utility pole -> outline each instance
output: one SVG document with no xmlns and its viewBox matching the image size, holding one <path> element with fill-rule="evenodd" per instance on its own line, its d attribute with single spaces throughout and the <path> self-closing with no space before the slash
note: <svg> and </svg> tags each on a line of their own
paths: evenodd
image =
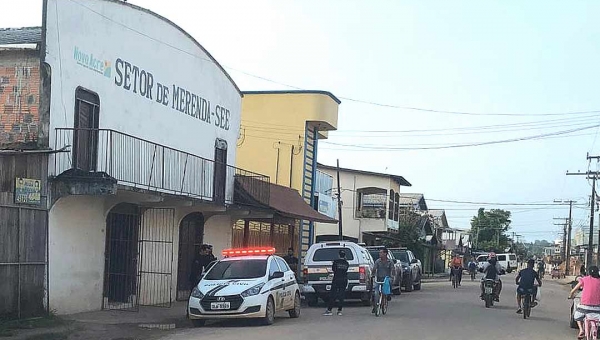
<svg viewBox="0 0 600 340">
<path fill-rule="evenodd" d="M 554 225 L 563 227 L 563 237 L 562 239 L 563 241 L 561 249 L 561 259 L 565 261 L 566 261 L 567 251 L 567 232 L 568 218 L 554 218 L 554 220 L 564 220 L 564 223 L 554 223 Z"/>
<path fill-rule="evenodd" d="M 338 206 L 338 215 L 339 237 L 341 242 L 343 239 L 343 235 L 342 214 L 342 206 L 341 193 L 340 176 L 340 172 L 339 159 L 337 159 L 337 186 Z"/>
<path fill-rule="evenodd" d="M 596 171 L 588 171 L 584 173 L 571 173 L 567 172 L 567 175 L 585 175 L 587 179 L 592 179 L 592 192 L 590 208 L 591 209 L 590 218 L 590 227 L 588 241 L 588 251 L 586 257 L 588 267 L 592 264 L 593 258 L 593 244 L 594 212 L 595 206 L 596 188 L 596 180 L 600 173 Z M 600 156 L 591 156 L 587 153 L 587 159 L 588 161 L 592 159 L 600 160 Z M 600 250 L 597 255 L 600 257 Z"/>
</svg>

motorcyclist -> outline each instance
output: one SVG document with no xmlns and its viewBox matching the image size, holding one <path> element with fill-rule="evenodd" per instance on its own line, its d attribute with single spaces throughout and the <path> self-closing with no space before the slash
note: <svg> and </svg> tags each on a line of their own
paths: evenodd
<svg viewBox="0 0 600 340">
<path fill-rule="evenodd" d="M 499 303 L 499 296 L 501 292 L 502 288 L 502 282 L 498 276 L 503 272 L 502 266 L 498 263 L 496 255 L 494 252 L 490 252 L 488 259 L 488 262 L 484 263 L 481 270 L 484 274 L 480 287 L 481 289 L 481 299 L 484 299 L 484 280 L 489 279 L 494 280 L 496 283 L 495 287 L 496 289 L 494 300 Z"/>
</svg>

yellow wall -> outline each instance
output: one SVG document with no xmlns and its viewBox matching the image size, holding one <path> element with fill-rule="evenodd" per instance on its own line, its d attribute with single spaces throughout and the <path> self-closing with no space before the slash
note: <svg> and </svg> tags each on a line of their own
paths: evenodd
<svg viewBox="0 0 600 340">
<path fill-rule="evenodd" d="M 292 169 L 292 182 L 291 187 L 302 193 L 302 187 L 304 152 L 304 134 L 306 121 L 312 123 L 322 131 L 336 130 L 337 126 L 338 110 L 339 103 L 326 93 L 302 92 L 270 92 L 266 93 L 245 93 L 242 102 L 242 125 L 238 142 L 236 167 L 270 176 L 270 182 L 290 187 L 290 165 Z M 279 171 L 277 171 L 277 155 L 279 147 Z M 291 159 L 292 145 L 294 148 L 293 163 Z M 322 133 L 322 138 L 327 136 Z"/>
</svg>

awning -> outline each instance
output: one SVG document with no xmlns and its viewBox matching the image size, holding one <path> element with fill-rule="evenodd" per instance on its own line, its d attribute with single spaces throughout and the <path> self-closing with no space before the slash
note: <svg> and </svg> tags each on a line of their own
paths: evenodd
<svg viewBox="0 0 600 340">
<path fill-rule="evenodd" d="M 258 207 L 273 210 L 278 214 L 285 217 L 302 220 L 325 223 L 337 223 L 338 221 L 320 213 L 311 207 L 300 195 L 297 190 L 287 187 L 271 183 L 269 187 L 270 189 L 268 204 L 264 204 L 252 191 L 247 189 L 245 183 L 240 182 L 235 185 L 236 192 L 235 199 L 235 203 L 242 206 L 247 205 L 254 208 Z"/>
</svg>

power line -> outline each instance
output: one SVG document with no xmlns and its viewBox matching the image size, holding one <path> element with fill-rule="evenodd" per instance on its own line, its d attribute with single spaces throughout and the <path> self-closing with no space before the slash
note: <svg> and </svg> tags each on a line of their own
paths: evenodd
<svg viewBox="0 0 600 340">
<path fill-rule="evenodd" d="M 600 113 L 600 110 L 580 111 L 549 113 L 530 114 L 520 113 L 489 113 L 443 110 L 390 104 L 341 96 L 338 96 L 338 98 L 352 102 L 381 107 L 432 113 L 438 113 L 458 115 L 481 116 L 511 116 L 515 117 L 519 116 L 523 117 L 528 116 L 554 116 L 577 115 L 596 113 Z M 184 50 L 174 45 L 140 31 L 114 19 L 76 0 L 69 0 L 72 2 L 100 16 L 106 20 L 110 21 L 141 36 L 185 54 L 211 63 L 217 66 L 216 61 L 206 58 L 195 53 Z M 251 77 L 297 90 L 304 90 L 304 88 L 274 80 L 270 78 L 252 73 L 226 65 L 220 65 L 226 68 Z"/>
<path fill-rule="evenodd" d="M 481 142 L 477 142 L 466 144 L 457 144 L 422 147 L 404 147 L 388 145 L 384 146 L 347 144 L 332 142 L 325 140 L 322 142 L 327 144 L 362 149 L 370 151 L 384 150 L 389 151 L 414 150 L 424 150 L 445 149 L 469 147 L 508 143 L 521 141 L 541 139 L 548 137 L 562 135 L 594 128 L 599 127 L 600 125 L 594 125 L 585 127 L 549 133 L 501 140 Z"/>
</svg>

